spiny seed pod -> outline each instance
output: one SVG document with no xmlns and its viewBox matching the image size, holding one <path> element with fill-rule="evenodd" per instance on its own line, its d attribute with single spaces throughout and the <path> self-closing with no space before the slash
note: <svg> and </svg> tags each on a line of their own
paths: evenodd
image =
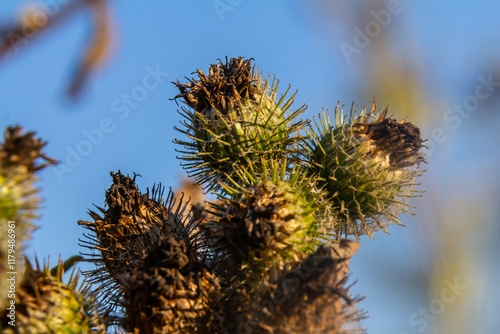
<svg viewBox="0 0 500 334">
<path fill-rule="evenodd" d="M 252 333 L 277 333 L 281 334 L 290 333 L 326 333 L 337 334 L 364 333 L 358 321 L 366 317 L 365 313 L 356 309 L 356 304 L 364 298 L 359 296 L 351 297 L 349 293 L 350 286 L 346 286 L 348 266 L 349 261 L 360 245 L 345 239 L 333 246 L 321 245 L 316 252 L 297 262 L 289 269 L 282 270 L 278 279 L 274 280 L 266 277 L 263 288 L 253 300 L 251 311 L 241 315 L 238 325 L 237 332 Z"/>
<path fill-rule="evenodd" d="M 280 158 L 294 151 L 298 138 L 298 132 L 304 124 L 300 121 L 293 124 L 294 119 L 304 111 L 305 106 L 285 116 L 292 104 L 295 94 L 285 102 L 287 91 L 278 99 L 278 81 L 263 80 L 249 61 L 239 57 L 212 65 L 208 76 L 198 69 L 198 80 L 189 80 L 187 84 L 175 83 L 180 92 L 174 99 L 181 98 L 191 109 L 182 107 L 180 113 L 185 119 L 182 123 L 184 129 L 175 128 L 193 141 L 177 140 L 173 141 L 184 146 L 186 150 L 179 150 L 185 155 L 180 158 L 187 162 L 182 165 L 202 184 L 206 184 L 209 190 L 218 190 L 220 182 L 227 181 L 226 174 L 235 177 L 232 165 L 260 164 L 261 159 Z"/>
<path fill-rule="evenodd" d="M 46 143 L 35 137 L 35 133 L 33 132 L 22 134 L 23 129 L 18 126 L 6 128 L 4 135 L 4 142 L 1 146 L 0 151 L 0 165 L 4 168 L 21 168 L 27 172 L 33 173 L 53 164 L 57 164 L 57 161 L 48 157 L 43 153 L 41 152 Z M 44 160 L 44 163 L 38 165 L 39 159 Z"/>
<path fill-rule="evenodd" d="M 35 132 L 28 132 L 24 134 L 21 127 L 7 127 L 4 134 L 4 142 L 0 144 L 0 275 L 0 280 L 5 283 L 7 271 L 16 271 L 7 268 L 8 265 L 15 264 L 8 261 L 8 254 L 23 254 L 23 242 L 29 239 L 31 233 L 35 227 L 31 221 L 38 217 L 36 211 L 40 205 L 38 190 L 33 186 L 37 180 L 34 174 L 47 166 L 57 162 L 41 152 L 46 143 L 35 137 Z M 7 299 L 8 284 L 0 284 L 0 308 L 4 306 Z M 15 236 L 15 244 L 9 242 L 9 236 Z M 15 265 L 21 266 L 18 260 Z M 20 256 L 15 257 L 20 261 Z M 22 277 L 18 277 L 18 283 Z M 40 160 L 45 161 L 40 164 Z"/>
<path fill-rule="evenodd" d="M 222 205 L 214 204 L 214 219 L 207 224 L 213 232 L 213 250 L 225 252 L 229 259 L 242 266 L 258 276 L 267 271 L 272 272 L 291 261 L 299 259 L 314 251 L 321 242 L 332 242 L 334 237 L 330 232 L 332 226 L 328 203 L 320 201 L 327 196 L 316 189 L 314 180 L 306 177 L 306 173 L 299 169 L 291 170 L 290 175 L 286 173 L 286 159 L 279 162 L 275 160 L 269 161 L 269 168 L 264 161 L 262 173 L 259 175 L 243 168 L 235 169 L 240 179 L 246 181 L 241 184 L 233 183 L 234 188 L 224 185 L 226 193 L 230 194 L 234 199 L 225 199 Z"/>
<path fill-rule="evenodd" d="M 424 146 L 418 127 L 406 121 L 399 122 L 386 116 L 387 109 L 377 114 L 375 100 L 370 113 L 364 108 L 359 116 L 356 116 L 356 109 L 351 108 L 351 113 L 347 121 L 343 116 L 343 110 L 335 109 L 335 127 L 331 124 L 328 116 L 324 114 L 319 127 L 317 124 L 317 132 L 311 128 L 310 137 L 305 146 L 305 154 L 310 174 L 319 176 L 318 184 L 327 191 L 339 218 L 343 223 L 337 228 L 340 234 L 353 235 L 357 238 L 363 234 L 368 234 L 371 238 L 374 231 L 381 229 L 387 232 L 387 226 L 392 223 L 400 224 L 398 217 L 401 212 L 409 212 L 406 198 L 417 196 L 415 179 L 421 172 L 414 167 L 425 161 L 420 149 Z"/>
<path fill-rule="evenodd" d="M 125 306 L 127 317 L 122 325 L 127 331 L 132 332 L 157 334 L 164 333 L 211 333 L 207 320 L 211 311 L 209 307 L 213 298 L 220 295 L 218 279 L 209 271 L 204 263 L 199 260 L 197 254 L 182 240 L 172 235 L 161 240 L 148 255 L 142 266 L 135 271 L 133 278 L 125 291 Z"/>
<path fill-rule="evenodd" d="M 11 318 L 7 317 L 9 310 L 3 311 L 1 323 L 3 329 L 2 333 L 33 334 L 58 333 L 106 333 L 106 326 L 103 319 L 97 318 L 97 303 L 88 283 L 79 283 L 80 275 L 73 270 L 68 282 L 63 284 L 62 279 L 64 273 L 62 261 L 57 267 L 50 270 L 48 263 L 41 268 L 37 259 L 35 270 L 26 258 L 25 263 L 26 267 L 23 280 L 16 292 L 14 319 L 15 327 L 7 323 Z"/>
<path fill-rule="evenodd" d="M 34 212 L 38 209 L 40 200 L 37 195 L 38 190 L 33 187 L 34 182 L 37 180 L 34 173 L 56 162 L 41 152 L 46 143 L 35 137 L 34 131 L 22 134 L 23 128 L 16 126 L 6 128 L 4 135 L 4 141 L 0 146 L 0 218 L 7 219 L 16 220 L 19 226 L 25 221 L 28 225 L 30 220 L 38 217 Z M 40 159 L 44 160 L 44 163 L 38 164 Z"/>
<path fill-rule="evenodd" d="M 201 252 L 202 244 L 200 236 L 192 219 L 189 214 L 185 214 L 186 205 L 179 201 L 176 207 L 173 198 L 173 193 L 169 192 L 166 200 L 162 199 L 163 191 L 161 187 L 153 188 L 151 198 L 149 192 L 141 194 L 135 183 L 135 178 L 112 172 L 113 183 L 106 193 L 106 202 L 108 209 L 97 208 L 105 215 L 103 217 L 92 211 L 88 212 L 94 221 L 79 221 L 78 224 L 83 226 L 92 232 L 87 241 L 81 240 L 83 246 L 91 250 L 91 254 L 87 254 L 87 261 L 95 262 L 97 269 L 89 272 L 92 283 L 97 283 L 102 286 L 100 297 L 105 298 L 111 311 L 122 307 L 122 294 L 137 268 L 142 267 L 147 256 L 162 238 L 173 235 L 184 241 L 190 248 Z"/>
</svg>

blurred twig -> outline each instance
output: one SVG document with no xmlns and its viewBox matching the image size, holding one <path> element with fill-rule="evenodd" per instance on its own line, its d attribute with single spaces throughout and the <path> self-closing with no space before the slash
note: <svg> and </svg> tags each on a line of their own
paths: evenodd
<svg viewBox="0 0 500 334">
<path fill-rule="evenodd" d="M 93 37 L 87 48 L 84 56 L 76 71 L 69 89 L 69 94 L 74 97 L 79 94 L 89 74 L 107 55 L 110 47 L 111 33 L 109 16 L 106 1 L 102 0 L 90 1 L 90 7 L 94 22 L 95 29 Z"/>
<path fill-rule="evenodd" d="M 58 23 L 60 23 L 66 19 L 68 19 L 76 13 L 83 7 L 84 7 L 94 0 L 75 0 L 62 7 L 52 16 L 49 15 L 40 8 L 37 10 L 30 10 L 30 13 L 24 14 L 20 19 L 17 25 L 9 29 L 5 29 L 3 35 L 3 39 L 0 43 L 0 61 L 13 51 L 15 53 L 19 52 L 19 43 L 23 44 L 31 40 L 38 38 L 44 32 Z M 46 18 L 45 22 L 35 22 L 42 17 Z"/>
<path fill-rule="evenodd" d="M 73 17 L 83 9 L 88 9 L 94 18 L 94 27 L 93 38 L 85 50 L 82 58 L 77 65 L 75 73 L 71 80 L 68 91 L 71 96 L 74 97 L 79 94 L 88 76 L 102 61 L 108 53 L 111 43 L 111 39 L 110 18 L 106 0 L 74 0 L 65 5 L 60 7 L 52 8 L 50 12 L 48 8 L 39 4 L 35 4 L 27 10 L 13 27 L 4 27 L 0 39 L 0 61 L 4 60 L 7 56 L 19 53 L 21 51 L 21 47 L 36 39 L 51 28 Z"/>
</svg>

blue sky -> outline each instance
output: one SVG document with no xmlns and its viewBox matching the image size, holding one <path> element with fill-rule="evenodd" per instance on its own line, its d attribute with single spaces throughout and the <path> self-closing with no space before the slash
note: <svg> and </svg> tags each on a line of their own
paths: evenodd
<svg viewBox="0 0 500 334">
<path fill-rule="evenodd" d="M 0 128 L 15 123 L 35 132 L 49 142 L 46 152 L 70 168 L 63 173 L 60 167 L 49 168 L 40 174 L 44 207 L 41 211 L 40 229 L 34 233 L 28 252 L 35 250 L 40 257 L 65 258 L 79 252 L 78 241 L 83 231 L 76 220 L 91 218 L 85 213 L 94 203 L 102 207 L 105 192 L 111 181 L 109 171 L 142 174 L 138 181 L 142 190 L 158 182 L 176 189 L 184 172 L 175 158 L 173 138 L 181 136 L 172 129 L 180 120 L 175 102 L 170 100 L 177 93 L 171 81 L 181 81 L 198 67 L 205 71 L 218 58 L 242 56 L 255 58 L 255 64 L 265 73 L 277 73 L 283 92 L 290 83 L 293 91 L 297 90 L 296 109 L 305 102 L 309 107 L 304 116 L 309 118 L 319 113 L 323 107 L 333 109 L 338 100 L 348 105 L 354 100 L 362 106 L 371 102 L 356 89 L 365 78 L 362 59 L 354 56 L 348 64 L 339 46 L 341 42 L 352 43 L 355 23 L 349 24 L 350 12 L 338 13 L 335 20 L 324 15 L 324 1 L 224 1 L 232 10 L 217 13 L 214 1 L 111 1 L 111 11 L 116 38 L 114 50 L 106 64 L 92 76 L 78 101 L 67 99 L 65 92 L 79 55 L 90 38 L 88 15 L 82 14 L 21 47 L 20 52 L 0 60 Z M 404 55 L 408 45 L 417 45 L 420 53 L 413 55 L 426 73 L 426 88 L 440 98 L 443 108 L 435 111 L 438 124 L 445 108 L 469 94 L 478 75 L 486 75 L 489 71 L 483 64 L 494 64 L 499 54 L 499 23 L 500 3 L 496 1 L 417 1 L 401 0 L 402 12 L 392 16 L 390 24 L 404 27 L 398 33 L 395 53 Z M 354 290 L 368 297 L 361 305 L 371 316 L 363 325 L 372 333 L 395 332 L 403 329 L 416 304 L 404 285 L 394 287 L 396 291 L 393 303 L 379 306 L 385 297 L 377 286 L 387 275 L 375 269 L 380 258 L 394 258 L 395 266 L 410 263 L 422 261 L 407 244 L 411 242 L 418 218 L 404 217 L 407 228 L 391 228 L 392 235 L 376 235 L 376 243 L 367 239 L 352 267 L 352 277 L 360 279 Z M 451 162 L 476 153 L 474 148 L 455 150 L 449 146 L 464 139 L 460 136 L 482 122 L 479 115 L 473 115 L 465 127 L 456 131 L 445 126 L 446 133 L 454 139 L 438 148 Z M 25 1 L 1 0 L 0 5 L 0 22 L 11 21 L 17 17 Z M 122 101 L 126 95 L 135 96 L 130 106 Z M 487 134 L 496 136 L 494 127 L 485 127 Z M 395 320 L 393 327 L 387 328 L 387 319 Z M 46 5 L 57 0 L 39 0 Z M 371 53 L 370 45 L 361 51 Z M 381 105 L 391 103 L 382 99 Z"/>
</svg>

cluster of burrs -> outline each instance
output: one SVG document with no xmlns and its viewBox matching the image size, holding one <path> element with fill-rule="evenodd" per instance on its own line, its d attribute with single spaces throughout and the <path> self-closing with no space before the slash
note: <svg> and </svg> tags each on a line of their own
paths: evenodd
<svg viewBox="0 0 500 334">
<path fill-rule="evenodd" d="M 363 333 L 358 321 L 366 315 L 355 306 L 363 298 L 349 294 L 348 263 L 359 246 L 358 237 L 386 229 L 390 223 L 400 224 L 398 217 L 401 212 L 409 210 L 408 198 L 418 196 L 415 179 L 421 172 L 416 168 L 424 159 L 420 150 L 423 146 L 418 128 L 410 123 L 387 118 L 387 110 L 378 112 L 374 101 L 371 110 L 351 108 L 350 113 L 344 117 L 343 108 L 336 106 L 333 124 L 325 111 L 314 124 L 298 119 L 306 107 L 292 110 L 294 96 L 278 95 L 278 80 L 262 77 L 249 60 L 239 57 L 211 64 L 208 75 L 197 69 L 197 78 L 174 83 L 180 92 L 175 98 L 185 103 L 179 112 L 184 117 L 178 130 L 185 138 L 174 140 L 180 147 L 182 165 L 206 191 L 216 195 L 216 199 L 203 205 L 192 206 L 171 192 L 164 199 L 161 186 L 142 194 L 131 177 L 112 173 L 113 184 L 106 193 L 106 209 L 98 208 L 99 213 L 91 212 L 92 221 L 78 222 L 91 231 L 85 244 L 91 251 L 88 258 L 98 266 L 90 274 L 92 282 L 101 284 L 100 299 L 105 302 L 109 322 L 129 333 Z"/>
<path fill-rule="evenodd" d="M 361 235 L 371 236 L 378 230 L 386 231 L 391 223 L 401 224 L 397 217 L 411 208 L 408 199 L 420 195 L 415 188 L 419 164 L 425 160 L 420 150 L 423 146 L 419 129 L 408 121 L 399 122 L 387 116 L 387 110 L 377 111 L 375 102 L 370 110 L 353 107 L 344 117 L 343 107 L 336 106 L 333 123 L 325 111 L 314 122 L 297 119 L 306 108 L 291 109 L 295 95 L 287 98 L 288 90 L 279 96 L 277 79 L 264 79 L 248 59 L 239 57 L 220 61 L 210 67 L 208 75 L 197 69 L 197 78 L 174 82 L 180 93 L 174 98 L 186 104 L 178 111 L 184 117 L 178 130 L 185 137 L 173 141 L 179 145 L 181 164 L 205 191 L 215 195 L 214 200 L 192 206 L 181 194 L 165 193 L 161 184 L 141 193 L 133 177 L 120 173 L 111 173 L 113 183 L 105 194 L 105 206 L 89 212 L 91 220 L 78 222 L 89 231 L 80 243 L 88 249 L 84 258 L 96 265 L 89 273 L 87 283 L 98 287 L 82 294 L 93 298 L 81 300 L 59 288 L 64 296 L 62 307 L 90 304 L 80 316 L 89 332 L 99 333 L 110 329 L 133 334 L 189 333 L 364 333 L 359 321 L 367 315 L 356 306 L 363 297 L 351 295 L 348 281 L 349 261 L 360 246 L 357 241 Z M 49 271 L 28 267 L 33 283 Z M 53 279 L 48 284 L 58 288 L 61 280 Z M 35 164 L 27 170 L 37 170 Z"/>
</svg>

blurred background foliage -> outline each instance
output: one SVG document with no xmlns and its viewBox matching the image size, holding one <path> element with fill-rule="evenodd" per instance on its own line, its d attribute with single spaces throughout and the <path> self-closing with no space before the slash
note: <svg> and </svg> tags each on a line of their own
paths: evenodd
<svg viewBox="0 0 500 334">
<path fill-rule="evenodd" d="M 499 200 L 500 180 L 497 168 L 500 161 L 499 141 L 500 75 L 500 30 L 498 2 L 432 1 L 275 1 L 218 0 L 205 2 L 151 1 L 141 3 L 98 0 L 62 0 L 14 1 L 5 0 L 0 3 L 0 125 L 20 124 L 48 141 L 47 154 L 61 161 L 59 167 L 50 167 L 40 175 L 45 207 L 30 248 L 40 256 L 67 257 L 79 252 L 78 239 L 83 231 L 76 224 L 77 219 L 86 219 L 86 209 L 94 204 L 102 206 L 104 191 L 111 182 L 109 170 L 141 174 L 138 183 L 145 188 L 159 182 L 172 187 L 182 187 L 183 172 L 175 158 L 172 127 L 181 119 L 172 100 L 176 90 L 170 82 L 187 76 L 198 67 L 204 71 L 218 58 L 242 56 L 253 57 L 260 70 L 277 74 L 284 92 L 289 82 L 298 92 L 296 109 L 303 103 L 310 105 L 304 117 L 316 116 L 323 107 L 332 109 L 338 102 L 349 106 L 353 100 L 361 106 L 368 105 L 375 96 L 379 107 L 389 106 L 389 112 L 420 126 L 424 138 L 428 138 L 427 171 L 421 179 L 424 196 L 414 200 L 416 216 L 403 218 L 406 228 L 390 227 L 391 236 L 378 232 L 373 240 L 361 238 L 362 247 L 351 263 L 351 278 L 359 280 L 352 290 L 368 297 L 360 304 L 371 316 L 362 324 L 371 333 L 497 333 L 500 292 L 495 285 L 500 279 L 500 267 L 496 256 L 499 252 Z M 86 140 L 91 147 L 78 159 L 69 157 L 71 150 L 78 153 Z M 108 132 L 95 133 L 103 120 L 111 121 Z M 155 78 L 157 85 L 149 90 L 146 81 Z M 449 283 L 459 282 L 459 287 L 450 294 Z M 195 189 L 186 185 L 194 196 L 199 197 Z"/>
</svg>

